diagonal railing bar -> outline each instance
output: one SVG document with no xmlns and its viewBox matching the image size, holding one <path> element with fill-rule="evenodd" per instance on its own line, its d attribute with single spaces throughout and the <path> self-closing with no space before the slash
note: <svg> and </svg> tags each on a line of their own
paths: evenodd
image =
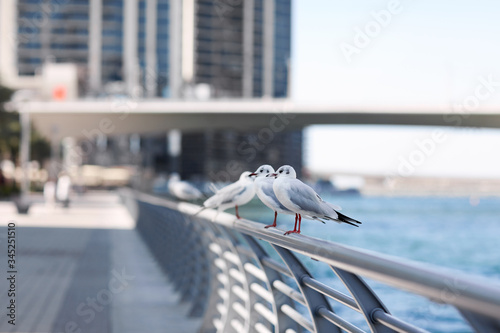
<svg viewBox="0 0 500 333">
<path fill-rule="evenodd" d="M 292 274 L 304 298 L 314 326 L 314 331 L 319 332 L 340 332 L 339 328 L 318 314 L 317 310 L 321 308 L 325 308 L 333 312 L 329 304 L 324 295 L 313 289 L 308 287 L 301 282 L 304 277 L 310 277 L 311 275 L 296 256 L 289 250 L 272 244 L 273 247 L 285 263 Z"/>
<path fill-rule="evenodd" d="M 223 257 L 225 242 L 222 238 L 218 229 L 215 225 L 211 224 L 202 225 L 209 240 L 207 250 L 211 255 L 212 277 L 212 286 L 209 295 L 208 304 L 201 328 L 201 331 L 211 332 L 212 331 L 223 332 L 227 325 L 229 314 L 229 297 L 230 293 L 229 278 L 229 269 Z"/>
<path fill-rule="evenodd" d="M 425 297 L 434 302 L 448 304 L 455 307 L 476 332 L 500 332 L 500 289 L 493 284 L 459 273 L 453 274 L 433 266 L 335 243 L 303 235 L 293 235 L 284 236 L 282 231 L 274 228 L 264 229 L 261 223 L 243 219 L 238 221 L 233 215 L 208 209 L 193 217 L 200 207 L 189 203 L 178 203 L 139 192 L 123 191 L 124 203 L 137 202 L 137 208 L 131 208 L 131 212 L 136 212 L 137 228 L 164 270 L 186 301 L 192 302 L 192 313 L 203 317 L 200 332 L 300 332 L 304 329 L 313 332 L 345 331 L 359 333 L 364 331 L 332 310 L 332 306 L 340 306 L 354 310 L 365 319 L 371 332 L 421 332 L 425 331 L 392 315 L 363 278 L 375 280 L 392 287 Z M 303 255 L 330 267 L 345 285 L 351 295 L 347 295 L 315 279 L 304 266 L 297 254 Z M 274 258 L 268 251 L 276 250 L 283 263 Z M 262 242 L 270 244 L 269 250 L 263 249 Z"/>
<path fill-rule="evenodd" d="M 220 271 L 216 276 L 220 284 L 218 288 L 220 297 L 222 301 L 216 304 L 215 309 L 220 313 L 220 317 L 214 320 L 214 322 L 218 332 L 229 332 L 231 328 L 231 321 L 234 320 L 234 313 L 231 302 L 234 301 L 234 295 L 232 295 L 231 289 L 235 282 L 230 277 L 230 271 L 231 267 L 224 257 L 224 252 L 227 252 L 228 241 L 224 237 L 219 226 L 210 223 L 207 227 L 212 230 L 212 248 L 217 248 L 217 250 L 212 252 L 217 254 L 217 262 L 216 264 Z M 214 242 L 217 246 L 213 246 Z"/>
<path fill-rule="evenodd" d="M 386 307 L 369 286 L 361 278 L 356 275 L 338 268 L 330 266 L 331 268 L 340 279 L 354 297 L 359 308 L 364 315 L 365 319 L 372 330 L 372 331 L 381 333 L 392 332 L 393 330 L 374 320 L 372 316 L 374 311 L 382 311 L 389 314 L 389 312 Z"/>
<path fill-rule="evenodd" d="M 253 237 L 247 235 L 243 235 L 247 243 L 252 250 L 264 276 L 263 282 L 266 284 L 267 291 L 270 291 L 267 300 L 270 304 L 272 308 L 272 311 L 276 318 L 275 323 L 275 332 L 284 333 L 287 328 L 293 328 L 296 332 L 298 328 L 294 322 L 280 311 L 282 305 L 287 305 L 292 306 L 292 301 L 285 297 L 272 286 L 275 281 L 282 281 L 282 278 L 279 272 L 271 269 L 263 264 L 264 259 L 268 258 L 268 254 L 262 247 Z"/>
<path fill-rule="evenodd" d="M 471 325 L 477 332 L 488 333 L 496 333 L 500 332 L 500 320 L 496 319 L 489 318 L 473 312 L 465 310 L 461 310 L 460 312 L 464 318 L 466 318 Z"/>
<path fill-rule="evenodd" d="M 259 265 L 257 254 L 253 251 L 249 251 L 248 245 L 245 247 L 242 242 L 248 243 L 248 239 L 243 234 L 241 239 L 234 237 L 237 241 L 236 249 L 240 257 L 240 265 L 242 265 L 242 272 L 244 275 L 247 282 L 246 291 L 248 295 L 248 304 L 250 316 L 250 331 L 254 331 L 252 328 L 260 327 L 261 331 L 263 329 L 272 330 L 272 326 L 279 328 L 279 322 L 276 321 L 276 316 L 273 316 L 274 320 L 270 321 L 258 311 L 255 307 L 256 304 L 259 304 L 273 312 L 276 301 L 271 292 L 269 286 L 269 276 L 267 276 L 265 271 L 261 270 L 261 271 L 265 278 L 264 281 L 258 277 L 249 272 L 246 265 Z M 227 229 L 234 235 L 235 231 Z M 268 304 L 264 305 L 267 301 Z"/>
<path fill-rule="evenodd" d="M 492 317 L 496 318 L 500 312 L 500 289 L 483 284 L 477 283 L 468 278 L 443 272 L 437 268 L 433 269 L 430 265 L 426 265 L 380 254 L 303 235 L 291 235 L 283 237 L 282 232 L 277 230 L 267 230 L 262 228 L 260 223 L 244 220 L 234 224 L 235 229 L 251 234 L 255 237 L 297 252 L 333 266 L 349 271 L 354 274 L 361 275 L 410 292 L 424 296 L 439 303 L 446 302 L 457 307 L 466 309 Z M 450 297 L 444 300 L 439 297 L 444 292 L 452 293 L 458 297 Z"/>
</svg>

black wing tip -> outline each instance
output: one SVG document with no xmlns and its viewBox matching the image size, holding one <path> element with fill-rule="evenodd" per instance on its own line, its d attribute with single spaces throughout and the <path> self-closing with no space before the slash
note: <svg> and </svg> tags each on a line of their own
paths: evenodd
<svg viewBox="0 0 500 333">
<path fill-rule="evenodd" d="M 355 227 L 359 227 L 359 225 L 357 224 L 346 221 L 341 221 L 343 222 L 350 225 Z"/>
<path fill-rule="evenodd" d="M 363 223 L 359 221 L 349 217 L 341 213 L 337 212 L 338 216 L 338 220 L 340 221 L 356 227 L 360 227 L 359 226 L 358 224 L 362 224 Z"/>
</svg>

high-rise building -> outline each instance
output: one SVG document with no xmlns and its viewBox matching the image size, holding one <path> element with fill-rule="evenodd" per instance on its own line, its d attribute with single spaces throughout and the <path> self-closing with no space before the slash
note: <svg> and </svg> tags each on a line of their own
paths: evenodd
<svg viewBox="0 0 500 333">
<path fill-rule="evenodd" d="M 26 88 L 40 91 L 39 97 L 47 99 L 76 99 L 85 97 L 128 96 L 136 98 L 161 98 L 186 99 L 288 97 L 291 32 L 291 0 L 0 0 L 0 83 L 17 89 Z M 237 180 L 239 170 L 256 168 L 259 164 L 294 164 L 300 173 L 302 162 L 301 129 L 275 133 L 270 141 L 263 144 L 257 140 L 258 131 L 253 127 L 241 132 L 227 128 L 215 131 L 203 130 L 182 134 L 182 157 L 173 159 L 167 152 L 165 133 L 135 133 L 96 138 L 93 153 L 85 156 L 82 163 L 103 165 L 126 164 L 139 165 L 160 172 L 181 169 L 183 177 L 195 178 L 200 176 L 214 180 Z M 225 173 L 228 161 L 238 161 L 238 167 L 232 166 L 229 173 Z"/>
<path fill-rule="evenodd" d="M 242 172 L 247 170 L 252 171 L 256 170 L 259 165 L 270 164 L 277 168 L 282 165 L 286 164 L 295 166 L 299 178 L 302 173 L 302 144 L 303 134 L 301 130 L 293 130 L 277 133 L 268 141 L 259 140 L 258 134 L 252 131 L 237 131 L 228 129 L 219 131 L 206 131 L 202 133 L 185 133 L 182 138 L 182 156 L 180 168 L 180 172 L 183 178 L 192 178 L 196 175 L 203 175 L 212 181 L 224 182 L 237 180 Z"/>
<path fill-rule="evenodd" d="M 210 0 L 1 0 L 0 8 L 0 82 L 18 88 L 30 88 L 43 87 L 43 68 L 46 63 L 75 63 L 80 96 L 95 96 L 120 93 L 141 97 L 170 97 L 177 98 L 204 97 L 287 97 L 290 50 L 290 20 L 291 0 L 256 0 L 234 1 Z"/>
</svg>

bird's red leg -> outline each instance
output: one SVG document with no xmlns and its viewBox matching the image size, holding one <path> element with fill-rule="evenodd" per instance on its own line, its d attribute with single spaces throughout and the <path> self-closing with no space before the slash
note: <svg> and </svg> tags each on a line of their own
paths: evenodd
<svg viewBox="0 0 500 333">
<path fill-rule="evenodd" d="M 300 221 L 299 224 L 299 231 L 297 232 L 297 221 L 298 217 L 300 220 L 301 216 L 298 214 L 296 214 L 295 221 L 294 230 L 287 231 L 284 235 L 287 235 L 291 233 L 296 233 L 300 233 Z"/>
<path fill-rule="evenodd" d="M 264 228 L 275 227 L 277 226 L 276 222 L 277 216 L 277 211 L 275 211 L 275 215 L 273 224 L 271 225 L 264 226 L 266 227 Z"/>
<path fill-rule="evenodd" d="M 301 230 L 300 232 L 301 226 L 301 216 L 299 213 L 299 222 L 298 229 L 297 233 L 300 234 Z"/>
<path fill-rule="evenodd" d="M 238 207 L 236 204 L 235 208 L 236 214 L 237 219 L 241 219 L 241 217 L 239 215 L 238 211 Z"/>
</svg>

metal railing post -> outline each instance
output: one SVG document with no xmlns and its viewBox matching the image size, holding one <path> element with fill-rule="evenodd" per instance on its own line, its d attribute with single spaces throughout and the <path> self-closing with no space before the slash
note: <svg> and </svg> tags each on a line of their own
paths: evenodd
<svg viewBox="0 0 500 333">
<path fill-rule="evenodd" d="M 208 298 L 210 278 L 210 273 L 208 265 L 209 261 L 208 254 L 208 246 L 204 232 L 204 228 L 198 223 L 193 223 L 194 232 L 197 236 L 199 242 L 196 247 L 195 266 L 195 279 L 194 294 L 191 300 L 192 304 L 189 314 L 191 316 L 196 317 L 202 316 Z"/>
<path fill-rule="evenodd" d="M 267 299 L 271 306 L 276 319 L 274 324 L 275 328 L 275 332 L 284 333 L 287 329 L 291 329 L 295 331 L 299 331 L 299 325 L 295 322 L 281 311 L 282 305 L 287 305 L 293 308 L 293 303 L 290 298 L 279 292 L 273 285 L 273 281 L 282 281 L 283 279 L 279 273 L 263 265 L 262 259 L 269 256 L 259 243 L 251 236 L 243 235 L 247 243 L 253 252 L 260 268 L 264 274 L 265 278 L 266 289 L 269 291 L 272 297 Z"/>
<path fill-rule="evenodd" d="M 234 329 L 237 332 L 250 332 L 250 313 L 249 286 L 246 274 L 243 268 L 244 258 L 242 258 L 236 248 L 236 241 L 230 231 L 222 226 L 216 226 L 224 242 L 223 247 L 222 257 L 226 264 L 228 276 L 229 286 L 228 290 L 229 294 L 228 301 L 228 315 L 226 325 L 224 332 L 233 332 Z"/>
<path fill-rule="evenodd" d="M 354 298 L 360 310 L 362 311 L 367 322 L 373 332 L 382 333 L 391 333 L 395 331 L 376 322 L 373 317 L 373 313 L 377 310 L 381 310 L 386 313 L 390 313 L 382 302 L 372 290 L 364 281 L 362 278 L 338 268 L 330 266 L 335 273 L 341 280 Z"/>
<path fill-rule="evenodd" d="M 500 332 L 500 288 L 458 275 L 453 275 L 432 267 L 307 236 L 283 236 L 279 230 L 262 228 L 262 224 L 247 220 L 237 220 L 230 214 L 206 210 L 195 217 L 191 216 L 199 210 L 199 206 L 173 202 L 148 195 L 137 193 L 137 228 L 171 281 L 180 293 L 182 300 L 191 303 L 190 315 L 203 316 L 200 332 L 238 332 L 279 333 L 300 332 L 304 329 L 313 332 L 341 332 L 363 333 L 365 331 L 334 312 L 327 297 L 337 302 L 336 306 L 344 306 L 359 313 L 366 322 L 371 332 L 406 332 L 417 333 L 425 331 L 392 315 L 376 294 L 361 276 L 378 281 L 393 287 L 426 297 L 434 302 L 450 304 L 458 310 L 469 325 L 477 332 Z M 352 296 L 339 291 L 315 279 L 294 253 L 302 254 L 330 267 L 349 291 Z M 277 252 L 283 263 L 273 259 L 257 239 L 267 243 Z M 304 305 L 309 315 L 302 311 L 298 304 Z M 454 297 L 442 297 L 449 293 Z"/>
<path fill-rule="evenodd" d="M 339 328 L 318 314 L 318 310 L 325 308 L 333 312 L 330 305 L 324 295 L 307 286 L 302 283 L 302 279 L 306 276 L 310 277 L 312 276 L 292 252 L 279 246 L 272 245 L 287 266 L 289 270 L 296 282 L 301 292 L 305 299 L 312 321 L 314 332 L 341 332 Z M 304 328 L 311 330 L 308 326 Z"/>
</svg>

